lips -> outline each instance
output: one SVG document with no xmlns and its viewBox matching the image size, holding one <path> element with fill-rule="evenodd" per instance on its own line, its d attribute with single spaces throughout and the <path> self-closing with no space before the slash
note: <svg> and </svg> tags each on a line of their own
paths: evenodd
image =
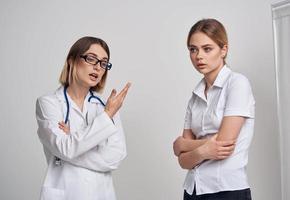
<svg viewBox="0 0 290 200">
<path fill-rule="evenodd" d="M 205 64 L 201 63 L 197 64 L 198 68 L 199 67 L 205 66 Z"/>
<path fill-rule="evenodd" d="M 89 74 L 89 75 L 91 79 L 91 80 L 96 81 L 98 77 L 98 74 L 94 73 L 93 73 Z"/>
</svg>

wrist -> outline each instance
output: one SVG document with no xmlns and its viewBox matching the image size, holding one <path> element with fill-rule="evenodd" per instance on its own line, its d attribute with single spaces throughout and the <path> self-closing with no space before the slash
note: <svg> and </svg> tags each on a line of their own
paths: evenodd
<svg viewBox="0 0 290 200">
<path fill-rule="evenodd" d="M 205 145 L 203 145 L 199 146 L 196 150 L 196 152 L 198 156 L 201 160 L 203 160 L 207 159 L 207 157 L 205 151 L 206 153 L 205 149 Z"/>
<path fill-rule="evenodd" d="M 105 109 L 104 112 L 106 112 L 107 115 L 112 119 L 113 116 L 112 116 L 111 112 L 107 109 Z"/>
</svg>

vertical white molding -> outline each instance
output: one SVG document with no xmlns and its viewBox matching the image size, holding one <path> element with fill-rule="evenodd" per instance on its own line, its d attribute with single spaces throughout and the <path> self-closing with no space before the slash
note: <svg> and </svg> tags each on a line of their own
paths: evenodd
<svg viewBox="0 0 290 200">
<path fill-rule="evenodd" d="M 282 200 L 290 200 L 290 195 L 289 186 L 290 180 L 287 180 L 289 176 L 288 175 L 288 170 L 286 165 L 290 163 L 289 158 L 287 156 L 290 152 L 285 152 L 287 147 L 283 145 L 285 144 L 284 127 L 285 127 L 283 123 L 287 122 L 283 121 L 282 112 L 283 112 L 281 102 L 282 101 L 281 97 L 281 93 L 282 89 L 280 83 L 280 78 L 281 74 L 280 73 L 282 65 L 281 58 L 278 54 L 282 52 L 279 52 L 281 43 L 279 42 L 283 39 L 278 37 L 282 36 L 281 35 L 281 28 L 279 25 L 283 23 L 281 18 L 286 17 L 290 18 L 290 1 L 288 0 L 287 1 L 283 1 L 272 5 L 272 14 L 273 28 L 274 50 L 275 56 L 274 54 L 275 61 L 276 85 L 277 107 L 277 111 L 279 127 L 280 155 L 281 173 L 281 192 Z M 283 54 L 285 55 L 290 54 L 289 52 Z M 289 33 L 287 37 L 290 37 Z M 288 76 L 290 79 L 290 74 Z"/>
</svg>

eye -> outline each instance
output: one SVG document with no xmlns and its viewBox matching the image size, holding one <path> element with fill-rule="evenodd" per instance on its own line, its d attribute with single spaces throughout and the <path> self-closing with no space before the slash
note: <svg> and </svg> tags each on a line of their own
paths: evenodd
<svg viewBox="0 0 290 200">
<path fill-rule="evenodd" d="M 205 46 L 204 51 L 208 53 L 209 52 L 213 49 L 209 47 L 206 47 Z"/>
<path fill-rule="evenodd" d="M 194 53 L 198 52 L 198 49 L 194 47 L 189 47 L 189 49 L 190 53 Z"/>
<path fill-rule="evenodd" d="M 95 63 L 97 60 L 97 59 L 91 56 L 87 56 L 86 59 L 87 61 L 91 63 Z"/>
<path fill-rule="evenodd" d="M 101 61 L 102 68 L 106 68 L 108 66 L 108 62 L 106 61 Z"/>
</svg>

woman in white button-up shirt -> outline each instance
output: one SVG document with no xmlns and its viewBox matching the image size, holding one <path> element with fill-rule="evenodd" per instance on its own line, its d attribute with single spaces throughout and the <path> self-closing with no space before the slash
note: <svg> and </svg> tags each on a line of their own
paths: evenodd
<svg viewBox="0 0 290 200">
<path fill-rule="evenodd" d="M 249 81 L 246 77 L 229 69 L 226 65 L 225 59 L 227 54 L 228 48 L 227 34 L 222 24 L 214 19 L 203 19 L 196 23 L 191 29 L 188 36 L 187 44 L 189 51 L 191 60 L 196 70 L 205 76 L 195 88 L 189 101 L 186 113 L 183 135 L 177 138 L 174 143 L 174 152 L 178 159 L 181 167 L 189 170 L 184 183 L 184 200 L 191 200 L 195 199 L 204 200 L 251 200 L 251 195 L 250 188 L 247 180 L 246 169 L 248 158 L 248 152 L 253 134 L 254 126 L 254 116 L 255 102 Z"/>
<path fill-rule="evenodd" d="M 42 188 L 40 196 L 40 200 L 116 200 L 111 175 L 111 171 L 117 168 L 126 155 L 126 150 L 124 134 L 119 116 L 117 112 L 121 106 L 130 85 L 128 83 L 123 90 L 118 94 L 113 90 L 105 105 L 98 95 L 104 88 L 108 70 L 112 67 L 109 62 L 110 54 L 108 46 L 102 39 L 91 37 L 83 37 L 76 42 L 71 48 L 69 52 L 63 69 L 60 78 L 61 87 L 51 94 L 45 95 L 37 99 L 36 108 L 36 116 L 38 124 L 38 135 L 44 149 L 48 166 L 45 179 Z"/>
</svg>

